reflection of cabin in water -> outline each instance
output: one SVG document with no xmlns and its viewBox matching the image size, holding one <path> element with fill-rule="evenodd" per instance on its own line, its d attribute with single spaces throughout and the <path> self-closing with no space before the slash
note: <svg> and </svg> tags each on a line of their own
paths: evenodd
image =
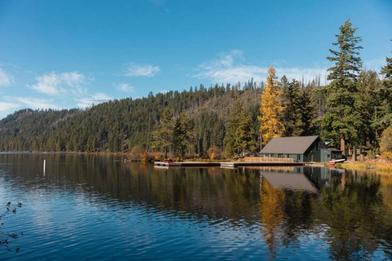
<svg viewBox="0 0 392 261">
<path fill-rule="evenodd" d="M 297 162 L 327 162 L 334 159 L 340 159 L 342 156 L 340 151 L 332 148 L 328 148 L 322 140 L 317 136 L 299 136 L 295 137 L 284 137 L 274 138 L 264 147 L 260 153 L 263 157 L 286 158 L 290 158 Z"/>
<path fill-rule="evenodd" d="M 266 180 L 274 187 L 280 189 L 285 189 L 297 191 L 305 191 L 311 193 L 316 193 L 319 191 L 316 187 L 303 173 L 277 172 L 267 172 L 261 171 L 261 178 Z"/>
</svg>

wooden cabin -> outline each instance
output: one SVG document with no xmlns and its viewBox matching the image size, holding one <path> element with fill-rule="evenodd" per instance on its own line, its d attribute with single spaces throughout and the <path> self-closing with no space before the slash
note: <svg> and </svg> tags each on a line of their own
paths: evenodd
<svg viewBox="0 0 392 261">
<path fill-rule="evenodd" d="M 321 140 L 319 136 L 297 136 L 295 137 L 283 137 L 275 138 L 271 139 L 269 143 L 264 147 L 260 153 L 263 157 L 286 158 L 292 158 L 296 162 L 329 162 L 329 161 L 342 158 L 342 154 L 339 150 L 332 148 L 328 148 L 325 143 Z"/>
</svg>

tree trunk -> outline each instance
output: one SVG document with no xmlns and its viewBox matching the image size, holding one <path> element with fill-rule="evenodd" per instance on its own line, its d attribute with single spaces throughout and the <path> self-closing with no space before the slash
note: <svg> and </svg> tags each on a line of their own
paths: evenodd
<svg viewBox="0 0 392 261">
<path fill-rule="evenodd" d="M 356 151 L 357 150 L 355 146 L 353 148 L 352 156 L 352 160 L 355 161 L 357 160 L 357 156 Z"/>
<path fill-rule="evenodd" d="M 344 134 L 340 134 L 340 150 L 341 150 L 343 155 L 346 156 L 346 147 Z"/>
</svg>

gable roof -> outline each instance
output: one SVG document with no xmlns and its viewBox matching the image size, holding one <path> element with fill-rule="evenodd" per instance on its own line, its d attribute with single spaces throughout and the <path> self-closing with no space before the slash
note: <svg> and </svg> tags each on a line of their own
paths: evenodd
<svg viewBox="0 0 392 261">
<path fill-rule="evenodd" d="M 284 137 L 274 138 L 262 149 L 261 153 L 275 153 L 296 154 L 304 154 L 308 149 L 318 138 L 318 136 L 298 136 L 296 137 Z"/>
</svg>

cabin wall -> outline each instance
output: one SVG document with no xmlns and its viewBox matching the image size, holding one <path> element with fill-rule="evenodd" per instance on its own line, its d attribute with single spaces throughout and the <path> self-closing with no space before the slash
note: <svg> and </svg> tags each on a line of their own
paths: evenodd
<svg viewBox="0 0 392 261">
<path fill-rule="evenodd" d="M 317 141 L 313 143 L 305 153 L 304 156 L 304 162 L 321 162 L 322 160 L 321 151 L 326 147 L 324 143 L 319 138 Z"/>
<path fill-rule="evenodd" d="M 266 157 L 281 158 L 291 158 L 295 161 L 293 162 L 303 162 L 304 158 L 304 155 L 302 154 L 295 154 L 277 153 L 261 153 L 261 155 Z"/>
</svg>

